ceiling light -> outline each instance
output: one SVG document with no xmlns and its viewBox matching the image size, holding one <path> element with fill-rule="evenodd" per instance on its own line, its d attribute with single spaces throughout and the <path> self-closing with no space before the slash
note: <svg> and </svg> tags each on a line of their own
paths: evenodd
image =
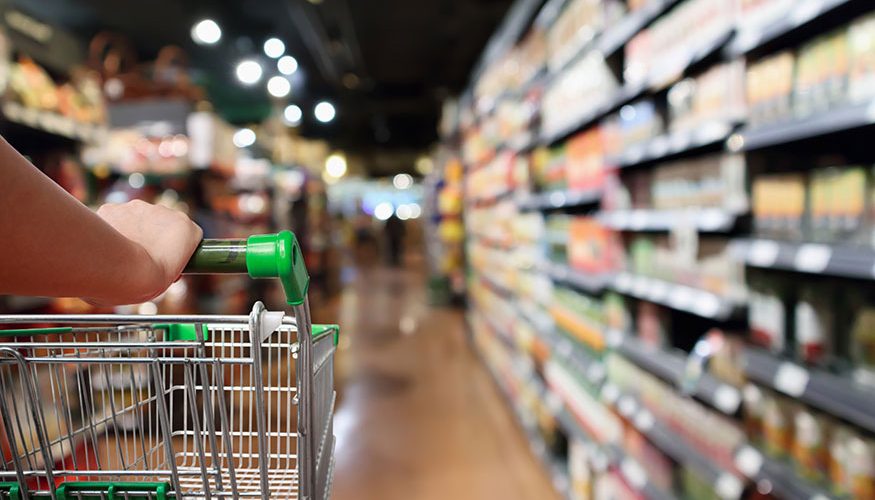
<svg viewBox="0 0 875 500">
<path fill-rule="evenodd" d="M 416 161 L 416 169 L 418 173 L 424 176 L 430 174 L 433 170 L 434 165 L 432 159 L 427 156 L 420 156 Z"/>
<path fill-rule="evenodd" d="M 314 113 L 317 120 L 323 123 L 327 123 L 333 120 L 336 115 L 336 111 L 334 106 L 330 102 L 326 101 L 321 101 L 315 106 Z"/>
<path fill-rule="evenodd" d="M 252 59 L 240 61 L 236 67 L 236 77 L 242 84 L 251 85 L 256 83 L 262 78 L 262 68 L 260 64 Z"/>
<path fill-rule="evenodd" d="M 412 215 L 412 210 L 409 204 L 402 204 L 397 207 L 395 211 L 395 215 L 401 220 L 408 220 Z"/>
<path fill-rule="evenodd" d="M 269 93 L 273 96 L 279 98 L 287 96 L 291 90 L 291 86 L 288 80 L 282 76 L 273 76 L 268 80 L 267 87 Z"/>
<path fill-rule="evenodd" d="M 388 220 L 392 215 L 394 213 L 394 209 L 391 203 L 387 202 L 380 202 L 374 209 L 374 214 L 376 218 L 382 221 Z"/>
<path fill-rule="evenodd" d="M 295 73 L 298 69 L 298 62 L 292 55 L 286 55 L 279 58 L 277 62 L 277 67 L 280 72 L 285 75 L 291 75 Z"/>
<path fill-rule="evenodd" d="M 294 104 L 290 104 L 284 109 L 283 116 L 286 122 L 291 125 L 296 125 L 300 123 L 302 118 L 302 111 L 300 107 Z"/>
<path fill-rule="evenodd" d="M 407 189 L 411 187 L 413 183 L 412 177 L 408 174 L 402 173 L 394 176 L 393 180 L 393 184 L 396 189 L 403 190 Z"/>
<path fill-rule="evenodd" d="M 411 209 L 411 213 L 410 218 L 412 219 L 416 219 L 420 217 L 422 213 L 422 211 L 421 206 L 417 203 L 411 203 L 409 205 Z"/>
<path fill-rule="evenodd" d="M 242 128 L 235 132 L 232 139 L 235 146 L 239 148 L 245 148 L 250 146 L 254 144 L 256 140 L 256 136 L 255 132 L 251 129 L 247 128 Z"/>
<path fill-rule="evenodd" d="M 285 44 L 279 39 L 274 37 L 265 41 L 263 47 L 264 53 L 269 57 L 274 58 L 278 58 L 284 54 L 285 50 Z"/>
<path fill-rule="evenodd" d="M 328 157 L 325 164 L 326 172 L 333 177 L 338 178 L 342 177 L 347 171 L 347 162 L 345 158 L 342 154 L 335 153 Z"/>
<path fill-rule="evenodd" d="M 194 25 L 191 30 L 191 37 L 196 43 L 204 45 L 211 45 L 216 43 L 221 39 L 222 33 L 221 29 L 217 23 L 211 19 L 203 19 Z"/>
<path fill-rule="evenodd" d="M 145 177 L 142 173 L 136 172 L 130 175 L 128 179 L 128 183 L 132 188 L 137 189 L 144 187 L 146 181 Z"/>
</svg>

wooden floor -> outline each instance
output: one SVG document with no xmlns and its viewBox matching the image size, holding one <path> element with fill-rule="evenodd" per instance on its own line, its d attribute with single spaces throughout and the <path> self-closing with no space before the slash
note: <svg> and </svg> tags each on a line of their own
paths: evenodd
<svg viewBox="0 0 875 500">
<path fill-rule="evenodd" d="M 401 270 L 372 267 L 360 272 L 333 305 L 314 313 L 315 320 L 338 322 L 343 326 L 336 371 L 340 399 L 335 421 L 338 443 L 333 495 L 334 500 L 453 499 L 551 500 L 555 498 L 548 476 L 529 449 L 520 427 L 467 340 L 461 311 L 427 306 L 424 275 L 413 267 Z"/>
</svg>

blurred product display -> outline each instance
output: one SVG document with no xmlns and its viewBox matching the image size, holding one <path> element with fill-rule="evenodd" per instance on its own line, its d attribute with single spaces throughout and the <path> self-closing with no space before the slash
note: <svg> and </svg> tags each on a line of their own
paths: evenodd
<svg viewBox="0 0 875 500">
<path fill-rule="evenodd" d="M 465 244 L 468 269 L 468 319 L 476 345 L 520 419 L 560 493 L 567 498 L 872 498 L 875 493 L 875 419 L 870 416 L 875 390 L 875 288 L 872 271 L 875 261 L 875 156 L 868 145 L 875 94 L 875 6 L 866 1 L 708 0 L 549 0 L 529 17 L 507 22 L 494 38 L 506 41 L 504 52 L 491 51 L 457 106 L 444 112 L 444 147 L 457 151 L 464 165 Z"/>
</svg>

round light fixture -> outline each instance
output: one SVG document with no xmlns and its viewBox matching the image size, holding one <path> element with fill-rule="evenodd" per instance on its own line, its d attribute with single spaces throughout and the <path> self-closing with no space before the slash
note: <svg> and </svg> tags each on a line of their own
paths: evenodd
<svg viewBox="0 0 875 500">
<path fill-rule="evenodd" d="M 283 114 L 283 117 L 287 124 L 293 125 L 297 125 L 301 122 L 303 114 L 301 108 L 295 104 L 291 104 L 285 107 Z"/>
<path fill-rule="evenodd" d="M 289 55 L 283 55 L 277 62 L 277 67 L 280 72 L 285 75 L 291 75 L 295 73 L 298 69 L 298 62 L 293 56 Z"/>
<path fill-rule="evenodd" d="M 237 79 L 242 83 L 246 85 L 252 85 L 256 83 L 261 79 L 263 71 L 261 65 L 255 60 L 248 59 L 242 61 L 237 64 L 235 72 Z"/>
<path fill-rule="evenodd" d="M 330 102 L 326 101 L 321 101 L 315 106 L 314 110 L 314 114 L 317 120 L 323 123 L 327 123 L 332 121 L 336 115 L 336 111 L 334 106 Z"/>
<path fill-rule="evenodd" d="M 222 33 L 221 29 L 215 21 L 211 19 L 203 19 L 194 25 L 191 30 L 191 38 L 197 43 L 203 45 L 212 45 L 216 43 L 221 39 Z"/>
<path fill-rule="evenodd" d="M 284 76 L 272 76 L 267 83 L 267 89 L 270 94 L 275 97 L 280 98 L 287 96 L 291 90 L 290 82 Z"/>
<path fill-rule="evenodd" d="M 274 37 L 265 41 L 263 47 L 264 53 L 269 57 L 274 58 L 278 58 L 284 54 L 285 50 L 285 44 L 279 39 Z"/>
<path fill-rule="evenodd" d="M 374 216 L 378 219 L 382 221 L 388 220 L 392 215 L 394 213 L 394 209 L 391 203 L 387 202 L 380 202 L 374 209 Z"/>
<path fill-rule="evenodd" d="M 402 173 L 394 176 L 393 180 L 393 184 L 396 189 L 403 190 L 407 189 L 411 187 L 413 183 L 413 178 L 408 174 Z"/>
<path fill-rule="evenodd" d="M 345 157 L 341 154 L 335 153 L 328 157 L 325 164 L 326 172 L 331 176 L 335 178 L 341 178 L 347 171 L 347 162 Z"/>
<path fill-rule="evenodd" d="M 251 129 L 247 128 L 243 128 L 236 131 L 233 136 L 232 140 L 235 146 L 239 148 L 245 148 L 250 146 L 254 144 L 256 140 L 256 136 L 255 132 Z"/>
</svg>

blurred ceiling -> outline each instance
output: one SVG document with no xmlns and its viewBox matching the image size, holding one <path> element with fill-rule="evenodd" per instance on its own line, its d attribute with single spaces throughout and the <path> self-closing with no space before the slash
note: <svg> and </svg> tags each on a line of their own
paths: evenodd
<svg viewBox="0 0 875 500">
<path fill-rule="evenodd" d="M 512 3 L 508 0 L 144 0 L 5 0 L 35 17 L 66 28 L 81 36 L 86 41 L 98 31 L 108 30 L 127 35 L 138 49 L 142 60 L 149 60 L 165 44 L 176 44 L 188 51 L 198 80 L 204 84 L 221 114 L 234 123 L 257 122 L 270 112 L 271 102 L 264 86 L 267 77 L 277 74 L 275 63 L 263 55 L 262 43 L 273 35 L 286 42 L 286 53 L 296 57 L 301 68 L 293 79 L 293 95 L 285 101 L 297 103 L 304 109 L 303 135 L 328 139 L 337 147 L 368 154 L 384 150 L 421 150 L 435 141 L 441 99 L 462 90 L 483 48 Z M 206 47 L 193 44 L 189 33 L 195 21 L 208 17 L 218 21 L 224 35 L 217 46 Z M 244 88 L 234 77 L 235 62 L 247 57 L 259 58 L 267 71 L 260 84 Z M 337 120 L 324 126 L 311 117 L 314 104 L 324 98 L 337 104 Z"/>
</svg>

